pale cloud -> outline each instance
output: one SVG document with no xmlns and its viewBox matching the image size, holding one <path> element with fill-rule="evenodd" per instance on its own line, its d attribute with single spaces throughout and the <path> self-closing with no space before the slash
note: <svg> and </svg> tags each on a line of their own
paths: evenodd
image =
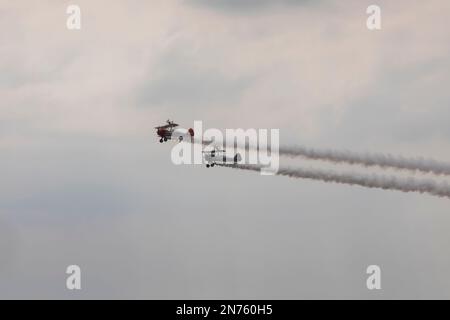
<svg viewBox="0 0 450 320">
<path fill-rule="evenodd" d="M 192 5 L 204 6 L 213 9 L 223 10 L 234 13 L 245 14 L 251 14 L 255 12 L 259 13 L 264 10 L 273 9 L 279 7 L 303 5 L 313 4 L 317 1 L 305 0 L 280 0 L 276 1 L 270 0 L 187 0 L 186 2 Z"/>
</svg>

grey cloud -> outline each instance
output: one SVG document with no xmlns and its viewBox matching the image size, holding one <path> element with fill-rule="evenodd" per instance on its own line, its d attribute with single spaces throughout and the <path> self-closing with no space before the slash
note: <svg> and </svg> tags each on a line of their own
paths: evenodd
<svg viewBox="0 0 450 320">
<path fill-rule="evenodd" d="M 332 129 L 334 133 L 346 141 L 357 140 L 363 144 L 374 140 L 387 142 L 393 139 L 396 141 L 421 143 L 438 138 L 450 140 L 450 128 L 447 124 L 450 117 L 450 97 L 446 85 L 450 79 L 442 70 L 450 68 L 450 60 L 431 60 L 406 67 L 387 70 L 374 80 L 374 86 L 369 89 L 369 93 L 363 97 L 353 101 L 341 116 L 340 120 Z"/>
</svg>

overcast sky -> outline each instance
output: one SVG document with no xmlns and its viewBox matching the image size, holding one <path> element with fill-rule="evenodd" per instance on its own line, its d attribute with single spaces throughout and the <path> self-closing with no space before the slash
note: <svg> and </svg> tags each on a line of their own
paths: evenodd
<svg viewBox="0 0 450 320">
<path fill-rule="evenodd" d="M 255 0 L 49 1 L 0 1 L 0 298 L 289 298 L 450 298 L 450 223 L 449 200 L 425 195 L 376 190 L 216 168 L 207 170 L 202 166 L 174 166 L 170 160 L 171 144 L 159 145 L 153 127 L 170 118 L 189 128 L 195 120 L 202 120 L 205 128 L 280 128 L 281 144 L 296 143 L 313 147 L 379 152 L 428 157 L 450 162 L 450 30 L 447 25 L 450 2 L 443 0 L 421 1 L 285 1 Z M 382 30 L 370 32 L 366 27 L 366 6 L 376 3 L 382 8 Z M 65 270 L 72 263 L 82 267 L 82 291 L 67 291 Z M 382 291 L 366 290 L 366 268 L 373 263 L 382 269 Z M 66 7 L 73 3 L 81 7 L 82 29 L 76 32 L 66 29 Z"/>
</svg>

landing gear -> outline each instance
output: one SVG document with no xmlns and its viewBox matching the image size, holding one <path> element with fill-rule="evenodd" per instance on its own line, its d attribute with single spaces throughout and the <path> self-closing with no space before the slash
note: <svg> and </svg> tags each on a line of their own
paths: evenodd
<svg viewBox="0 0 450 320">
<path fill-rule="evenodd" d="M 209 168 L 210 166 L 210 164 L 206 164 L 206 167 Z"/>
<path fill-rule="evenodd" d="M 167 142 L 168 139 L 166 138 L 168 137 L 164 137 L 164 142 Z"/>
<path fill-rule="evenodd" d="M 214 167 L 215 165 L 215 163 L 213 163 L 212 162 L 211 167 Z"/>
<path fill-rule="evenodd" d="M 163 138 L 162 138 L 158 141 L 161 143 L 163 143 Z"/>
</svg>

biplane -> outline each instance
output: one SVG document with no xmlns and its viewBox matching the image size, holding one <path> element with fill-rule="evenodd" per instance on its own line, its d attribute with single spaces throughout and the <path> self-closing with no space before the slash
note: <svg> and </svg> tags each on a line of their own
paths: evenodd
<svg viewBox="0 0 450 320">
<path fill-rule="evenodd" d="M 179 125 L 170 120 L 167 120 L 165 125 L 155 127 L 157 136 L 160 138 L 160 143 L 166 142 L 169 140 L 175 139 L 179 141 L 180 142 L 184 140 L 185 138 L 189 138 L 193 139 L 194 135 L 194 131 L 191 127 L 190 129 L 176 128 L 180 126 Z"/>
</svg>

